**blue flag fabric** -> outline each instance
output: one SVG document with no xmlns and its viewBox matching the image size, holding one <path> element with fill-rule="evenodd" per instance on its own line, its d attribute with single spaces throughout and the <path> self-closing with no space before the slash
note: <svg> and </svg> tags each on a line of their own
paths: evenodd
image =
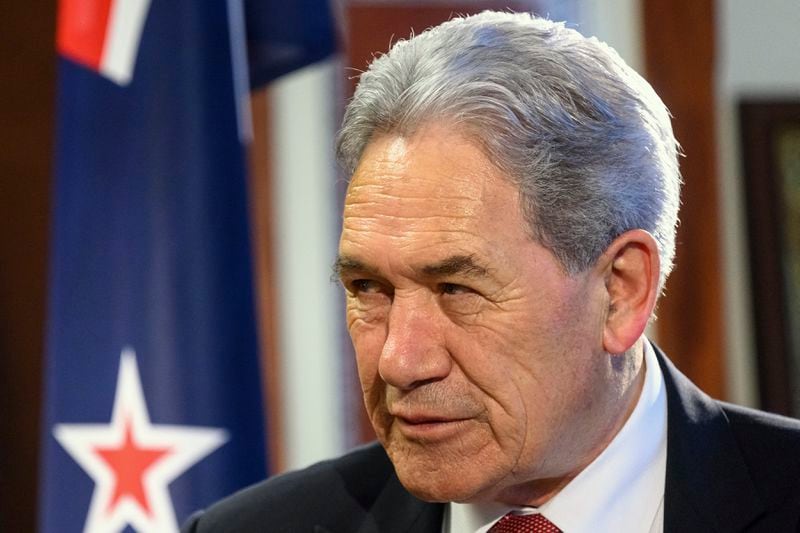
<svg viewBox="0 0 800 533">
<path fill-rule="evenodd" d="M 250 80 L 253 86 L 258 86 L 298 68 L 327 57 L 336 47 L 336 37 L 330 7 L 326 1 L 316 0 L 294 0 L 283 2 L 253 1 L 246 3 L 246 13 Z"/>
<path fill-rule="evenodd" d="M 245 157 L 234 77 L 238 43 L 245 50 L 244 12 L 236 1 L 154 0 L 62 0 L 59 24 L 59 80 L 55 199 L 47 344 L 40 509 L 41 531 L 173 531 L 191 512 L 265 476 L 267 463 L 250 255 Z M 247 28 L 257 37 L 257 21 L 248 20 Z"/>
</svg>

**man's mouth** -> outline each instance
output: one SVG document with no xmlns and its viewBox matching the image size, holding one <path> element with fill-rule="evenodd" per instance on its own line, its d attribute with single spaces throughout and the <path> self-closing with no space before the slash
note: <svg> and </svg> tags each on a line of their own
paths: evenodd
<svg viewBox="0 0 800 533">
<path fill-rule="evenodd" d="M 411 440 L 437 441 L 449 438 L 460 432 L 471 417 L 457 416 L 447 416 L 417 412 L 396 412 L 390 413 L 394 418 L 395 425 L 402 435 Z"/>
</svg>

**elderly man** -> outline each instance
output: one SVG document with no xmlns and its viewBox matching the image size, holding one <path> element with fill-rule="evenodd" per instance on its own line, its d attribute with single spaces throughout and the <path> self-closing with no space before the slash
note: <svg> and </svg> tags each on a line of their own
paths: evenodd
<svg viewBox="0 0 800 533">
<path fill-rule="evenodd" d="M 587 532 L 796 531 L 800 520 L 800 422 L 715 402 L 692 385 L 643 335 L 672 265 L 680 186 L 676 147 L 667 110 L 648 84 L 605 45 L 556 23 L 522 14 L 490 13 L 455 19 L 395 46 L 371 64 L 348 107 L 338 142 L 338 157 L 352 175 L 347 194 L 336 271 L 346 292 L 348 328 L 354 345 L 366 407 L 380 443 L 245 490 L 190 520 L 187 531 L 378 532 Z"/>
</svg>

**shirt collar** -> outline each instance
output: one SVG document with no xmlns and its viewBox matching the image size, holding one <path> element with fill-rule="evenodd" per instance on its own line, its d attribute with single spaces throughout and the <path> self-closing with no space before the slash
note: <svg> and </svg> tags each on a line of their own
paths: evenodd
<svg viewBox="0 0 800 533">
<path fill-rule="evenodd" d="M 565 533 L 577 533 L 601 531 L 648 531 L 663 499 L 666 468 L 666 395 L 663 377 L 654 352 L 649 342 L 644 340 L 645 381 L 640 396 L 632 413 L 622 428 L 603 452 L 553 498 L 537 509 Z M 465 504 L 449 503 L 443 531 L 447 533 L 468 532 L 484 533 L 498 519 L 513 508 L 493 503 Z"/>
</svg>

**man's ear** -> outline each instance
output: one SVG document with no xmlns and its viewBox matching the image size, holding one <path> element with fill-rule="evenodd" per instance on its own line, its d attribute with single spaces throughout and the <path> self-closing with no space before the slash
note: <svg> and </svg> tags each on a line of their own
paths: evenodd
<svg viewBox="0 0 800 533">
<path fill-rule="evenodd" d="M 612 354 L 620 354 L 629 349 L 641 336 L 652 314 L 658 295 L 658 288 L 660 265 L 657 243 L 652 235 L 646 231 L 637 229 L 626 232 L 615 239 L 601 257 L 597 265 L 604 270 L 605 284 L 608 297 L 608 306 L 604 328 L 603 341 L 605 351 Z"/>
</svg>

